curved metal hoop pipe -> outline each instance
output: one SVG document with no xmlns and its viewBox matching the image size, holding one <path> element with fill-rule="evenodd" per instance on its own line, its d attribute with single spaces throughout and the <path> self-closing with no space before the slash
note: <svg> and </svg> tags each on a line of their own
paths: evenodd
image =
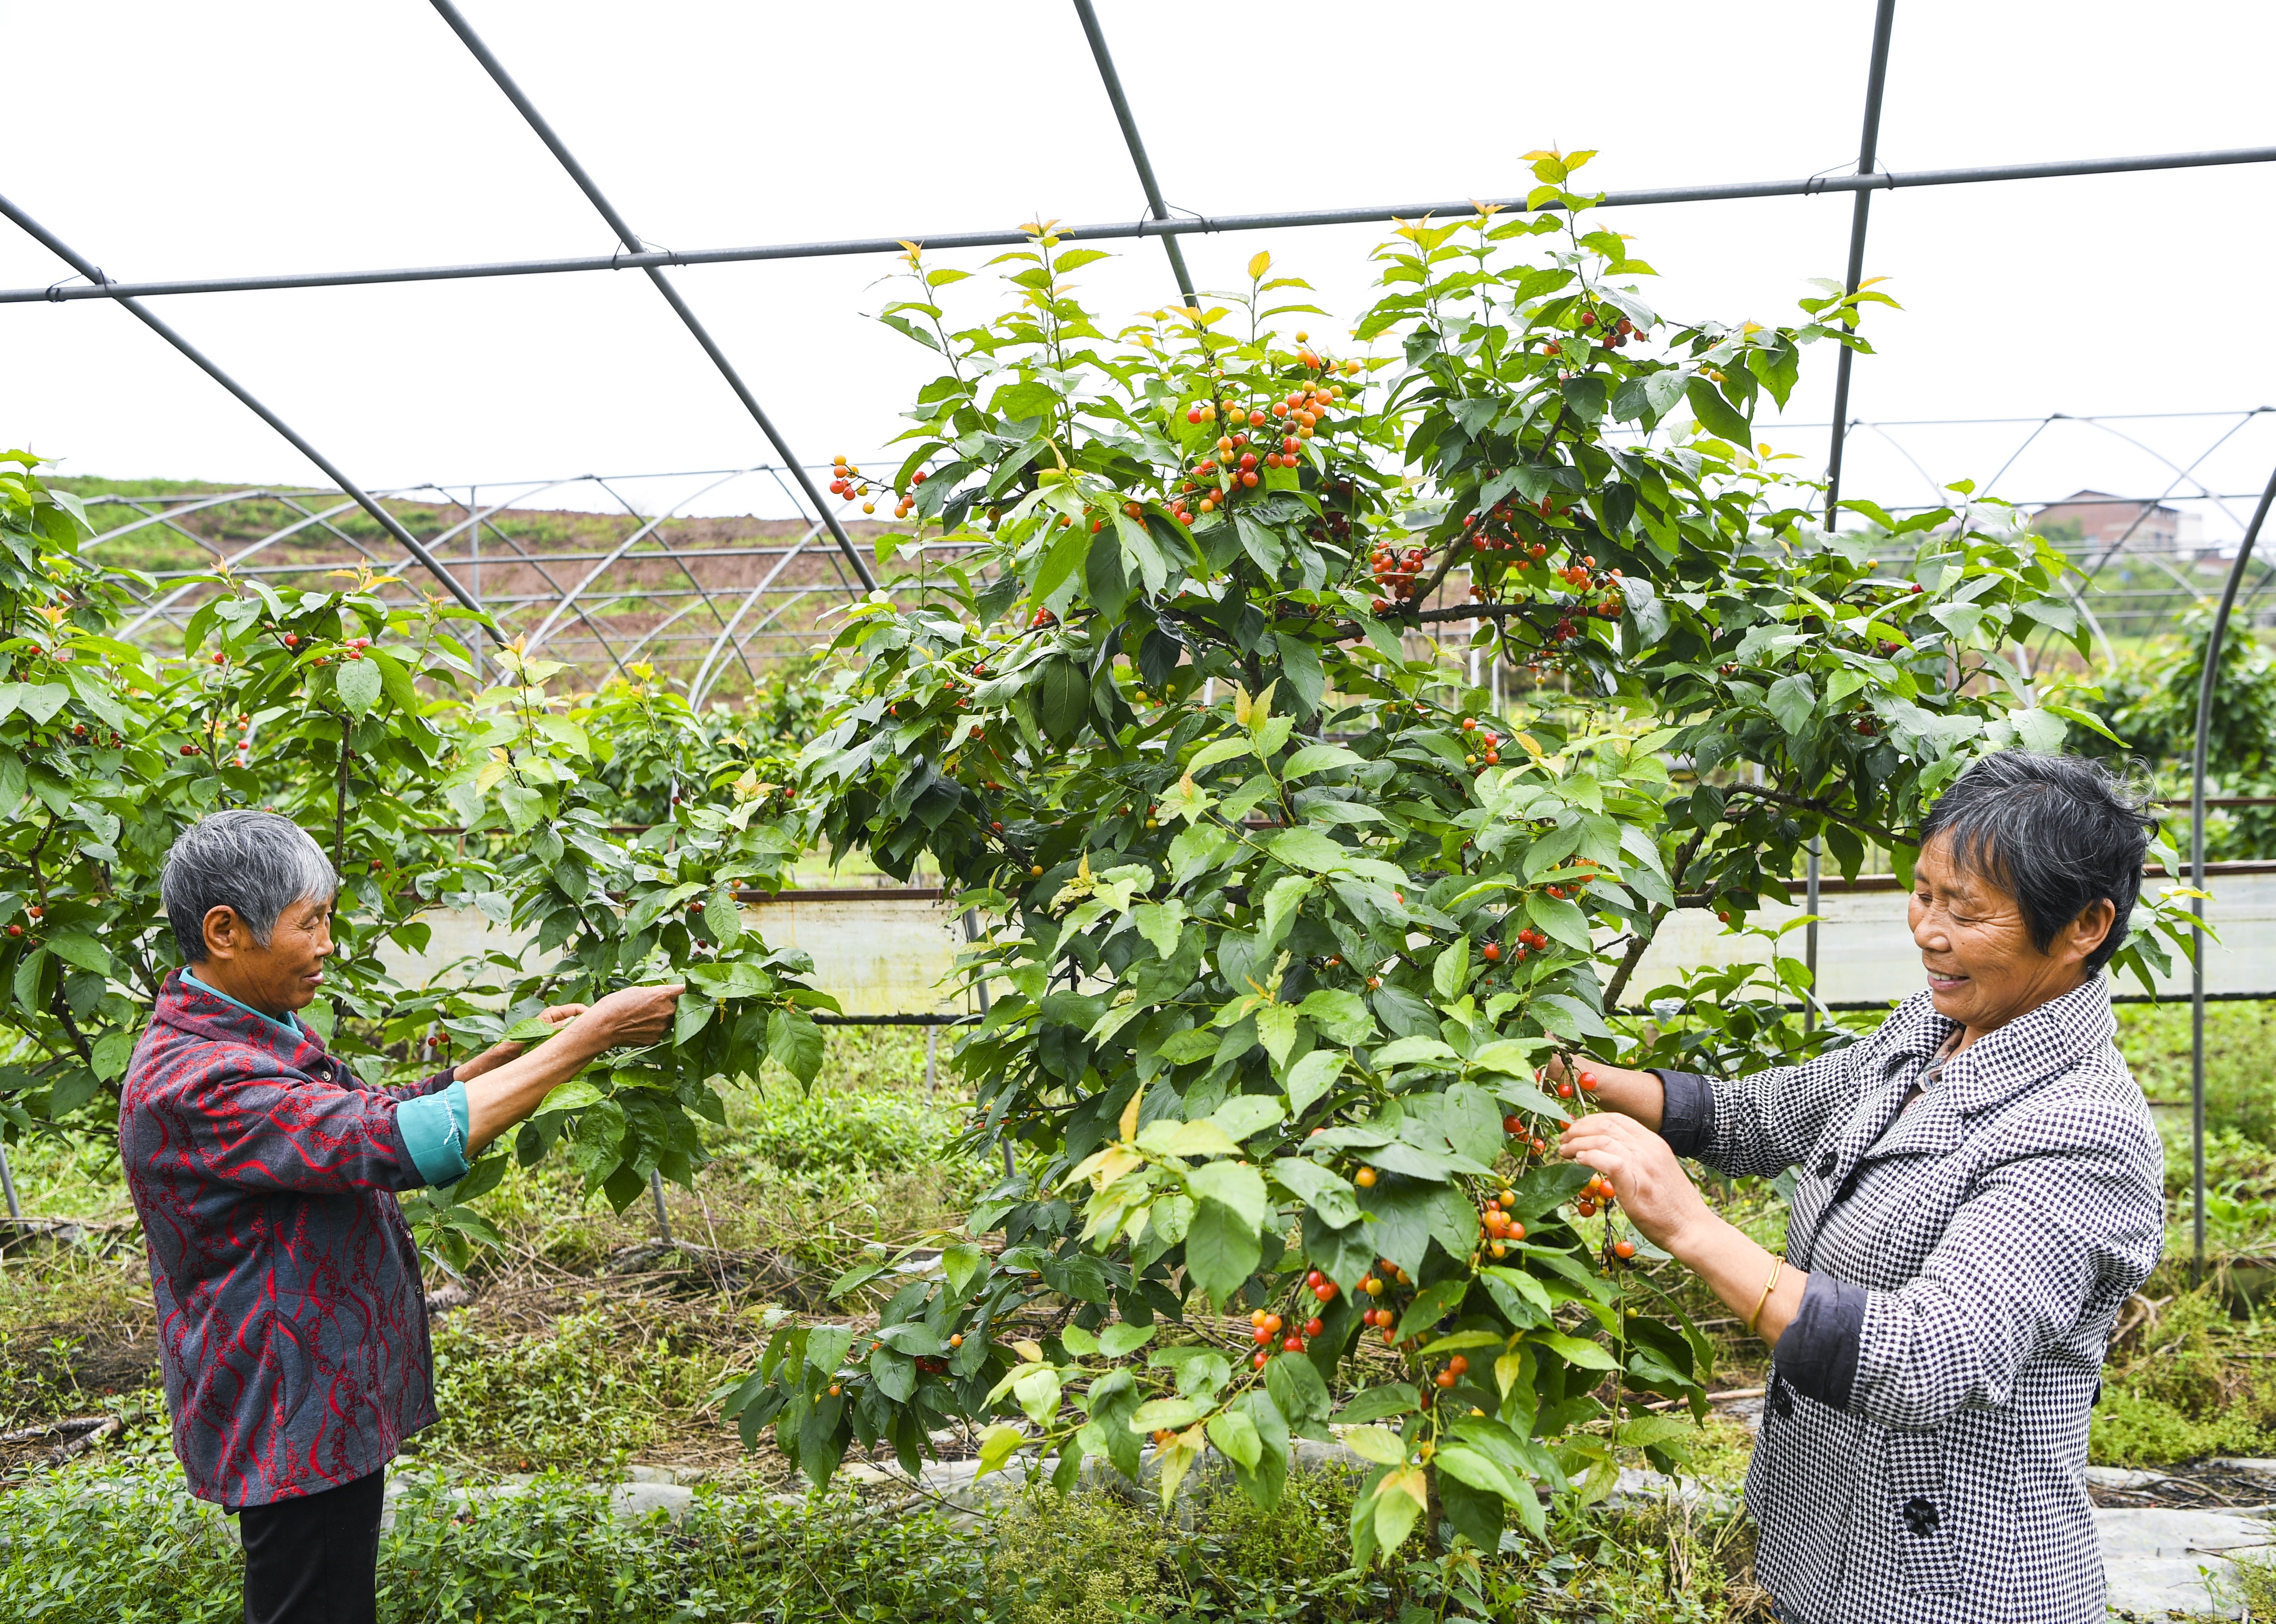
<svg viewBox="0 0 2276 1624">
<path fill-rule="evenodd" d="M 409 531 L 322 453 L 167 323 L 133 298 L 114 294 L 116 300 L 282 435 L 399 543 L 461 606 L 478 617 L 483 614 L 481 605 Z M 110 283 L 100 268 L 68 246 L 4 197 L 0 195 L 0 212 L 73 268 L 77 274 L 101 286 Z"/>
<path fill-rule="evenodd" d="M 2210 715 L 2223 642 L 2242 578 L 2258 536 L 2276 497 L 2276 471 L 2272 471 L 2227 580 L 2208 638 L 2198 695 L 2192 760 L 2190 886 L 2204 890 L 2205 862 L 2205 812 Z M 2201 925 L 2192 930 L 2192 1047 L 2193 1279 L 2201 1284 L 2204 1272 L 2205 1235 L 2205 1085 L 2204 932 Z M 2205 903 L 2196 898 L 2197 915 L 2202 919 Z"/>
<path fill-rule="evenodd" d="M 804 597 L 811 595 L 823 588 L 808 587 L 793 591 L 790 596 L 776 606 L 745 634 L 736 646 L 739 653 Z M 700 696 L 692 695 L 690 702 L 692 707 L 700 702 Z M 723 661 L 713 674 L 715 679 L 725 669 Z M 707 685 L 705 695 L 709 691 Z"/>
<path fill-rule="evenodd" d="M 849 534 L 829 510 L 822 495 L 781 433 L 725 353 L 661 268 L 650 263 L 643 271 L 711 361 L 780 457 L 866 588 L 875 591 L 877 584 Z M 639 256 L 646 246 L 494 54 L 451 0 L 429 0 L 444 22 L 456 34 L 615 233 L 626 252 Z"/>
<path fill-rule="evenodd" d="M 822 526 L 818 525 L 811 526 L 754 587 L 723 627 L 689 685 L 689 702 L 692 708 L 700 704 L 708 689 L 707 679 L 738 624 L 784 570 L 814 538 Z"/>
<path fill-rule="evenodd" d="M 685 507 L 741 474 L 738 472 L 723 476 L 642 525 L 603 559 L 565 594 L 538 628 L 524 640 L 524 656 L 535 655 L 559 620 L 573 606 L 585 589 L 634 547 Z"/>
<path fill-rule="evenodd" d="M 675 610 L 626 647 L 618 657 L 619 663 L 631 661 L 641 650 L 680 619 L 700 608 L 707 607 L 707 601 L 700 600 Z"/>
<path fill-rule="evenodd" d="M 351 500 L 305 518 L 254 541 L 224 562 L 224 567 L 232 568 L 241 561 L 305 529 L 326 523 L 331 518 L 354 509 L 356 504 Z M 175 603 L 204 583 L 195 578 L 180 584 L 172 593 L 153 604 L 117 634 L 122 640 L 131 637 L 152 619 L 163 614 Z"/>
<path fill-rule="evenodd" d="M 711 593 L 688 563 L 685 554 L 666 540 L 664 555 L 685 576 L 703 606 L 710 609 L 715 619 L 724 622 L 724 618 Z M 594 475 L 594 482 L 626 508 L 628 514 L 638 517 L 638 510 L 603 479 Z M 706 491 L 717 488 L 717 485 L 744 477 L 740 472 L 731 472 Z M 750 666 L 747 657 L 737 652 L 755 684 L 757 681 L 756 672 Z"/>
<path fill-rule="evenodd" d="M 280 493 L 266 487 L 237 491 L 202 499 L 169 509 L 161 513 L 145 514 L 135 521 L 94 536 L 84 546 L 92 547 L 154 525 L 161 525 L 181 517 L 244 500 L 278 499 Z M 124 502 L 124 498 L 104 498 L 100 500 Z"/>
</svg>

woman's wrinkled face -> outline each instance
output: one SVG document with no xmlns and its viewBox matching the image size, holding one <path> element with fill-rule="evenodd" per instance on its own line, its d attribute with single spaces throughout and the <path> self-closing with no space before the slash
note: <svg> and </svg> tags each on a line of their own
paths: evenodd
<svg viewBox="0 0 2276 1624">
<path fill-rule="evenodd" d="M 2045 952 L 2036 947 L 2019 901 L 1992 877 L 1955 861 L 1949 840 L 1939 836 L 1924 846 L 1916 862 L 1908 918 L 1937 1011 L 1967 1028 L 1967 1043 L 2045 1002 L 2077 988 L 2086 978 L 2085 961 L 2109 930 L 2114 910 L 2108 900 L 2100 901 L 2056 933 Z"/>
<path fill-rule="evenodd" d="M 209 958 L 197 969 L 201 978 L 254 1008 L 275 1014 L 300 1010 L 314 1001 L 323 982 L 323 962 L 335 949 L 331 933 L 332 898 L 304 899 L 285 908 L 275 922 L 268 945 L 259 943 L 231 908 L 217 907 L 207 916 L 204 933 Z"/>
</svg>

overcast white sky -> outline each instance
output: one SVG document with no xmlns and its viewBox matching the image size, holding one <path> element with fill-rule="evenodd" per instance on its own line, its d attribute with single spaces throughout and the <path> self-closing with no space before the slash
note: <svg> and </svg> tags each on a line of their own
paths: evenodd
<svg viewBox="0 0 2276 1624">
<path fill-rule="evenodd" d="M 1806 175 L 1855 164 L 1870 0 L 1808 4 L 1313 4 L 1218 12 L 1099 0 L 1101 15 L 1169 200 L 1202 214 L 1514 194 L 1531 182 L 1518 157 L 1537 145 L 1601 149 L 1587 177 L 1609 188 Z M 117 3 L 11 8 L 8 196 L 117 278 L 142 279 L 608 253 L 608 230 L 427 4 Z M 684 247 L 1011 226 L 1039 211 L 1078 223 L 1136 216 L 1143 201 L 1071 6 L 1059 0 L 779 5 L 704 0 L 464 0 L 466 11 L 639 232 Z M 1876 199 L 1866 265 L 1907 307 L 1875 319 L 1852 404 L 1867 419 L 2230 412 L 2269 403 L 2275 341 L 2264 313 L 2276 166 L 1885 193 Z M 760 434 L 642 276 L 626 273 L 163 299 L 160 311 L 359 480 L 379 487 L 712 468 L 767 460 Z M 1887 170 L 2265 145 L 2276 10 L 2264 4 L 1900 0 L 1880 149 Z M 315 477 L 293 450 L 121 310 L 93 302 L 0 306 L 0 434 L 88 473 L 284 482 Z M 927 355 L 868 320 L 887 260 L 831 260 L 679 270 L 677 281 L 808 461 L 870 454 L 889 437 Z M 1809 276 L 1840 274 L 1851 204 L 1842 196 L 1629 210 L 1616 222 L 1663 274 L 1652 297 L 1669 313 L 1784 320 Z M 2049 429 L 2006 472 L 1999 494 L 2046 499 L 2082 486 L 2158 494 L 2234 419 L 2117 423 L 2146 449 L 2082 424 Z M 1850 493 L 1917 504 L 1936 481 L 1998 471 L 2028 424 L 1863 433 L 1853 443 Z M 1227 285 L 1258 247 L 1310 277 L 1346 321 L 1363 303 L 1374 227 L 1183 239 L 1202 285 Z M 1143 243 L 1081 275 L 1095 306 L 1117 318 L 1173 291 L 1158 244 Z M 2197 471 L 2215 492 L 2256 492 L 2276 454 L 2276 419 L 2250 422 Z M 1832 358 L 1819 351 L 1774 441 L 1821 461 Z M 0 286 L 45 285 L 65 268 L 0 222 Z M 751 480 L 715 491 L 696 511 L 787 511 L 782 496 Z M 624 487 L 643 506 L 684 498 L 692 482 Z M 2207 505 L 2208 536 L 2242 528 Z"/>
</svg>

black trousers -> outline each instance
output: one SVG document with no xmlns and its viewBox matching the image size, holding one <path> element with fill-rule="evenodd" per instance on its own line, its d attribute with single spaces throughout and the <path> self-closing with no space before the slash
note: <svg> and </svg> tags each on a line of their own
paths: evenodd
<svg viewBox="0 0 2276 1624">
<path fill-rule="evenodd" d="M 376 1574 L 384 1476 L 382 1470 L 328 1491 L 240 1510 L 238 1515 L 246 1563 L 244 1624 L 376 1624 Z"/>
</svg>

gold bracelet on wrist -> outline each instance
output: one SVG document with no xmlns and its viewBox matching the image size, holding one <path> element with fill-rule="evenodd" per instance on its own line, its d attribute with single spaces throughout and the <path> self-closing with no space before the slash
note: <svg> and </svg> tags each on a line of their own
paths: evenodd
<svg viewBox="0 0 2276 1624">
<path fill-rule="evenodd" d="M 1745 1329 L 1749 1336 L 1756 1334 L 1756 1326 L 1780 1279 L 1785 1261 L 1781 1257 L 1776 1258 L 1761 1297 L 1752 1315 L 1747 1320 Z"/>
</svg>

